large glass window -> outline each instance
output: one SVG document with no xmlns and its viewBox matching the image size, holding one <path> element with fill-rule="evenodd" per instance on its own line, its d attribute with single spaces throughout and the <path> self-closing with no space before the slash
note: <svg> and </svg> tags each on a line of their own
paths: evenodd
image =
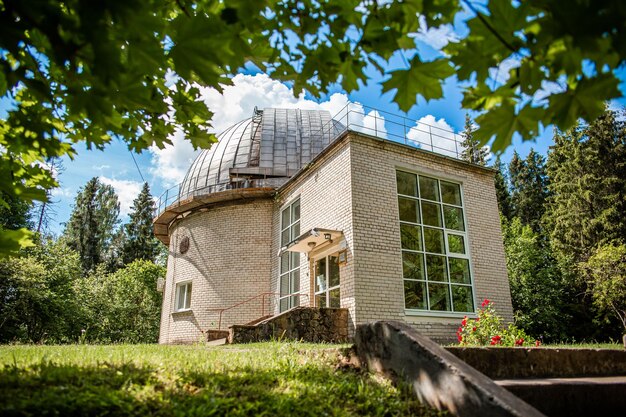
<svg viewBox="0 0 626 417">
<path fill-rule="evenodd" d="M 299 305 L 299 298 L 298 294 L 300 290 L 300 253 L 284 251 L 280 256 L 280 260 L 279 293 L 280 291 L 279 306 L 280 312 L 282 312 Z M 298 199 L 292 203 L 281 211 L 281 246 L 285 246 L 290 242 L 296 239 L 300 234 L 300 200 Z"/>
<path fill-rule="evenodd" d="M 453 182 L 397 170 L 397 187 L 402 253 L 405 307 L 409 310 L 461 312 L 462 313 L 474 312 L 473 290 L 469 254 L 460 185 Z"/>
</svg>

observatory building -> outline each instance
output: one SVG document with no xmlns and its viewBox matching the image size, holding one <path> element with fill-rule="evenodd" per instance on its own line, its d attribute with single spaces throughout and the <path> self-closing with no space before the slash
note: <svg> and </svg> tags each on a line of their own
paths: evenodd
<svg viewBox="0 0 626 417">
<path fill-rule="evenodd" d="M 350 336 L 359 323 L 385 319 L 403 321 L 438 341 L 451 341 L 463 316 L 473 316 L 481 299 L 493 300 L 504 317 L 512 321 L 512 311 L 494 182 L 494 170 L 460 160 L 458 135 L 387 116 L 385 122 L 372 113 L 353 111 L 349 106 L 333 119 L 327 111 L 267 108 L 223 131 L 215 144 L 196 158 L 179 188 L 161 197 L 154 224 L 155 236 L 169 247 L 160 329 L 160 343 L 188 343 L 205 339 L 212 331 L 227 330 L 230 326 L 257 323 L 302 307 L 344 310 Z"/>
</svg>

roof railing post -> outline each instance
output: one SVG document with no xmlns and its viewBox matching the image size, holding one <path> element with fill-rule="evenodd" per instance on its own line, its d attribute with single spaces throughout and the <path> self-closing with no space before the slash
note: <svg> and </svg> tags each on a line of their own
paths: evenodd
<svg viewBox="0 0 626 417">
<path fill-rule="evenodd" d="M 432 134 L 432 129 L 430 125 L 428 125 L 431 149 L 432 152 L 436 152 L 434 150 L 434 146 Z"/>
</svg>

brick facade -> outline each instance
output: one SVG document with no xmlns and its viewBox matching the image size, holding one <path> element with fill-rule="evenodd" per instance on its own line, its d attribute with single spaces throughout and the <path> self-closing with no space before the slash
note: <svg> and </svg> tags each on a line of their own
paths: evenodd
<svg viewBox="0 0 626 417">
<path fill-rule="evenodd" d="M 174 224 L 170 230 L 170 246 L 160 328 L 160 343 L 189 343 L 204 340 L 206 330 L 218 328 L 219 312 L 208 310 L 228 307 L 269 290 L 270 272 L 272 253 L 270 254 L 273 202 L 270 198 L 250 201 L 238 201 L 211 207 L 207 211 L 194 213 Z M 226 329 L 234 323 L 247 323 L 261 316 L 261 297 L 253 301 L 223 313 L 221 329 Z M 174 312 L 175 283 L 192 280 L 191 310 L 187 312 Z M 188 236 L 190 241 L 189 250 L 184 254 L 180 254 L 178 245 L 183 236 Z"/>
<path fill-rule="evenodd" d="M 341 288 L 341 307 L 349 310 L 350 336 L 357 324 L 383 319 L 401 320 L 440 342 L 452 341 L 463 314 L 453 313 L 439 314 L 406 312 L 404 308 L 402 265 L 395 170 L 400 169 L 461 183 L 473 280 L 475 304 L 486 298 L 495 301 L 497 310 L 509 321 L 513 316 L 492 170 L 403 145 L 351 132 L 336 141 L 278 191 L 274 200 L 237 201 L 189 216 L 170 229 L 171 245 L 161 325 L 161 343 L 198 340 L 203 334 L 199 331 L 214 327 L 216 316 L 207 312 L 207 308 L 226 307 L 263 292 L 279 293 L 280 212 L 299 197 L 301 206 L 300 229 L 302 233 L 313 228 L 320 228 L 343 231 L 343 239 L 319 246 L 309 253 L 300 255 L 300 279 L 301 305 L 313 305 L 313 278 L 311 272 L 314 258 L 346 248 L 347 262 L 340 266 Z M 192 313 L 172 313 L 174 283 L 193 278 Z M 253 312 L 242 309 L 224 320 L 224 324 L 241 324 L 259 317 L 257 305 Z M 191 247 L 187 255 L 179 255 L 175 249 L 179 238 L 185 235 L 192 237 Z M 274 302 L 274 313 L 278 313 L 278 304 Z"/>
</svg>

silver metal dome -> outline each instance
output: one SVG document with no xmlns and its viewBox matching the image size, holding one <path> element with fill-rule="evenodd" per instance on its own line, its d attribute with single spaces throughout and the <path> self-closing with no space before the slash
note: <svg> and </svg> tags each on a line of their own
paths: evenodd
<svg viewBox="0 0 626 417">
<path fill-rule="evenodd" d="M 234 125 L 218 135 L 218 141 L 209 149 L 204 151 L 195 159 L 179 189 L 179 199 L 184 199 L 194 194 L 207 193 L 234 188 L 249 187 L 251 182 L 262 180 L 279 186 L 308 163 L 336 138 L 345 128 L 339 122 L 332 120 L 330 112 L 315 110 L 283 109 L 267 108 L 261 111 L 256 109 L 253 116 Z"/>
</svg>

